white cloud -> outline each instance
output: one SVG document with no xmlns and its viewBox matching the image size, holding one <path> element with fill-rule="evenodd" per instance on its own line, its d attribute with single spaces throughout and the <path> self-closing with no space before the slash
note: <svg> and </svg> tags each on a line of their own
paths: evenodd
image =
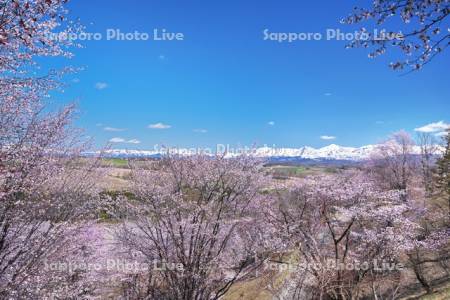
<svg viewBox="0 0 450 300">
<path fill-rule="evenodd" d="M 319 139 L 326 140 L 333 140 L 337 138 L 335 136 L 323 135 L 319 137 L 321 138 Z"/>
<path fill-rule="evenodd" d="M 148 125 L 148 128 L 153 129 L 167 129 L 171 128 L 171 125 L 165 124 L 160 122 L 158 123 Z"/>
<path fill-rule="evenodd" d="M 126 142 L 126 140 L 122 138 L 116 137 L 112 138 L 109 140 L 109 142 L 114 143 L 122 143 Z"/>
<path fill-rule="evenodd" d="M 435 133 L 434 135 L 437 137 L 444 137 L 448 135 L 448 132 L 446 131 L 442 131 L 444 132 Z"/>
<path fill-rule="evenodd" d="M 103 128 L 105 131 L 116 132 L 121 132 L 127 130 L 123 128 L 119 128 L 109 127 L 108 126 Z"/>
<path fill-rule="evenodd" d="M 207 130 L 205 129 L 194 129 L 193 131 L 197 133 L 207 133 Z"/>
<path fill-rule="evenodd" d="M 450 128 L 450 124 L 448 124 L 443 121 L 438 121 L 440 122 L 431 123 L 421 127 L 413 129 L 418 132 L 423 132 L 428 133 L 445 131 L 446 129 Z"/>
<path fill-rule="evenodd" d="M 126 140 L 122 138 L 118 137 L 114 137 L 109 140 L 110 143 L 125 143 L 136 144 L 140 144 L 141 142 L 140 140 L 134 139 Z"/>
<path fill-rule="evenodd" d="M 270 126 L 274 126 L 275 124 L 275 122 L 273 121 L 269 121 L 267 124 Z"/>
<path fill-rule="evenodd" d="M 98 90 L 102 90 L 108 87 L 108 84 L 104 82 L 98 82 L 95 84 L 95 88 Z"/>
<path fill-rule="evenodd" d="M 140 140 L 134 139 L 130 139 L 132 140 L 128 140 L 127 143 L 135 144 L 139 144 L 142 142 Z"/>
</svg>

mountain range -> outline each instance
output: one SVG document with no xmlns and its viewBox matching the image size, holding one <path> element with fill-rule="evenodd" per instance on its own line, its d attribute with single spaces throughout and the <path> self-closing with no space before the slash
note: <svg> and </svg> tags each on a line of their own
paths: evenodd
<svg viewBox="0 0 450 300">
<path fill-rule="evenodd" d="M 296 148 L 287 148 L 263 147 L 248 149 L 246 153 L 250 153 L 254 156 L 260 158 L 266 158 L 273 161 L 306 161 L 310 160 L 317 161 L 348 161 L 359 162 L 369 159 L 377 150 L 378 145 L 367 145 L 360 147 L 348 147 L 333 144 L 320 148 L 315 148 L 307 146 Z M 159 150 L 141 150 L 119 149 L 109 149 L 102 152 L 106 157 L 123 158 L 158 158 L 169 152 L 183 156 L 187 156 L 199 153 L 203 153 L 208 155 L 214 155 L 216 154 L 199 149 L 177 148 L 162 148 Z M 234 157 L 243 153 L 243 151 L 227 151 L 225 157 Z M 411 155 L 416 155 L 420 154 L 420 146 L 413 146 Z M 100 152 L 89 152 L 88 155 L 98 154 Z"/>
</svg>

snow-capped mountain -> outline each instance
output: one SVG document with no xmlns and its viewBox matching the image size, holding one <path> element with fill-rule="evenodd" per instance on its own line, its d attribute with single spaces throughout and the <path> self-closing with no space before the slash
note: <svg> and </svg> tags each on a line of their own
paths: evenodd
<svg viewBox="0 0 450 300">
<path fill-rule="evenodd" d="M 185 156 L 197 154 L 201 153 L 209 155 L 213 155 L 226 152 L 225 157 L 234 157 L 244 153 L 253 155 L 260 158 L 289 159 L 322 160 L 335 160 L 362 161 L 368 159 L 373 156 L 378 146 L 376 145 L 368 145 L 360 147 L 348 147 L 332 144 L 318 149 L 306 146 L 299 148 L 285 148 L 267 147 L 239 149 L 233 149 L 223 148 L 215 151 L 202 149 L 174 148 L 162 148 L 158 150 L 140 150 L 112 149 L 103 151 L 103 154 L 108 157 L 149 157 L 158 158 L 165 154 L 170 153 Z M 411 154 L 420 154 L 420 147 L 414 146 Z M 100 152 L 85 153 L 88 155 L 99 154 Z"/>
</svg>

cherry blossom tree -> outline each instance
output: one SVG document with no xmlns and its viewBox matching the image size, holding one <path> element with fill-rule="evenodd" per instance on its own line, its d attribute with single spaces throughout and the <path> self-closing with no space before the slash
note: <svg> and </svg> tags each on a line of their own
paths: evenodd
<svg viewBox="0 0 450 300">
<path fill-rule="evenodd" d="M 366 22 L 373 21 L 374 27 L 379 29 L 382 25 L 391 26 L 387 30 L 385 36 L 378 36 L 363 27 L 359 31 L 368 38 L 354 40 L 348 47 L 362 47 L 367 48 L 371 47 L 375 49 L 368 56 L 372 58 L 384 54 L 390 48 L 395 48 L 401 51 L 405 58 L 391 63 L 390 67 L 395 70 L 400 70 L 406 68 L 413 70 L 418 70 L 428 63 L 436 56 L 444 51 L 449 46 L 450 35 L 448 31 L 450 8 L 448 1 L 434 0 L 430 1 L 414 0 L 377 0 L 372 2 L 372 6 L 367 8 L 355 7 L 353 12 L 341 22 L 348 24 L 355 24 Z M 404 26 L 393 27 L 395 23 L 391 22 L 397 18 L 400 20 Z"/>
<path fill-rule="evenodd" d="M 149 269 L 140 281 L 133 277 L 133 295 L 149 299 L 218 299 L 224 295 L 236 281 L 242 277 L 253 255 L 245 246 L 244 236 L 238 233 L 254 222 L 256 205 L 261 196 L 260 191 L 265 180 L 260 163 L 248 157 L 228 159 L 221 157 L 200 156 L 187 157 L 166 157 L 160 162 L 158 171 L 141 169 L 135 170 L 133 177 L 133 199 L 126 199 L 128 216 L 124 226 L 119 235 L 122 244 L 136 254 L 135 258 L 148 265 Z M 140 290 L 136 282 L 145 283 Z M 155 269 L 155 264 L 162 267 Z"/>
<path fill-rule="evenodd" d="M 444 136 L 445 148 L 441 158 L 438 160 L 435 177 L 436 185 L 440 195 L 447 201 L 448 222 L 450 227 L 450 128 L 446 130 L 446 135 Z"/>
<path fill-rule="evenodd" d="M 78 158 L 86 145 L 81 136 L 81 132 L 71 126 L 75 110 L 73 104 L 50 112 L 47 99 L 50 91 L 60 87 L 60 72 L 52 71 L 43 75 L 36 63 L 36 57 L 70 56 L 66 49 L 71 45 L 69 40 L 55 40 L 50 36 L 60 28 L 62 33 L 71 31 L 70 26 L 63 26 L 65 19 L 64 1 L 54 0 L 1 0 L 0 5 L 0 274 L 0 298 L 11 299 L 34 299 L 53 296 L 70 297 L 83 295 L 86 291 L 79 286 L 75 277 L 66 272 L 56 274 L 45 270 L 44 263 L 73 252 L 77 245 L 69 242 L 71 237 L 76 236 L 79 228 L 78 223 L 85 217 L 96 190 L 92 179 L 93 169 Z M 62 292 L 57 291 L 64 286 L 69 288 Z"/>
<path fill-rule="evenodd" d="M 413 206 L 421 207 L 422 211 L 414 220 L 422 226 L 417 235 L 418 241 L 412 249 L 406 253 L 408 266 L 413 272 L 417 280 L 427 292 L 431 292 L 432 288 L 427 270 L 431 267 L 436 269 L 441 265 L 448 273 L 448 267 L 446 261 L 448 261 L 448 239 L 449 233 L 445 213 L 435 205 L 440 202 L 436 201 L 433 189 L 433 171 L 436 159 L 439 153 L 436 143 L 430 135 L 422 134 L 418 135 L 418 147 L 408 133 L 401 131 L 393 134 L 385 143 L 379 145 L 377 152 L 367 166 L 367 171 L 383 190 L 397 189 L 404 191 L 403 200 Z"/>
<path fill-rule="evenodd" d="M 420 148 L 420 165 L 422 181 L 425 190 L 425 194 L 426 198 L 430 198 L 433 195 L 434 191 L 433 175 L 435 166 L 436 158 L 439 153 L 439 149 L 438 144 L 436 140 L 430 133 L 426 133 L 420 132 L 418 135 L 418 145 Z"/>
<path fill-rule="evenodd" d="M 413 180 L 413 176 L 418 169 L 417 159 L 414 155 L 415 151 L 415 142 L 407 132 L 403 131 L 399 131 L 391 135 L 387 141 L 377 146 L 377 151 L 373 154 L 371 159 L 368 163 L 367 169 L 384 189 L 389 190 L 401 190 L 407 192 Z M 401 197 L 406 201 L 408 194 L 406 193 Z"/>
<path fill-rule="evenodd" d="M 276 242 L 274 246 L 280 252 L 279 246 L 283 244 L 285 253 L 299 253 L 301 263 L 290 275 L 292 298 L 302 299 L 305 291 L 320 299 L 351 299 L 365 296 L 370 289 L 373 298 L 383 295 L 395 295 L 400 280 L 400 256 L 414 248 L 421 226 L 416 221 L 418 210 L 404 202 L 402 198 L 403 191 L 394 190 L 384 191 L 362 173 L 358 172 L 346 174 L 313 177 L 293 188 L 281 189 L 279 193 L 279 200 L 267 206 L 268 221 L 276 230 L 276 235 L 283 238 L 283 243 Z"/>
<path fill-rule="evenodd" d="M 449 246 L 450 234 L 449 227 L 448 208 L 443 202 L 443 191 L 440 185 L 435 186 L 434 180 L 444 178 L 445 176 L 432 177 L 440 172 L 442 164 L 445 160 L 445 148 L 442 154 L 431 135 L 422 134 L 418 136 L 421 153 L 421 169 L 422 184 L 418 188 L 424 190 L 424 205 L 427 209 L 420 219 L 422 226 L 419 238 L 420 242 L 416 244 L 413 250 L 407 253 L 410 266 L 419 282 L 428 293 L 432 292 L 433 288 L 431 282 L 433 278 L 426 269 L 433 269 L 435 274 L 439 268 L 443 269 L 445 274 L 449 275 Z"/>
<path fill-rule="evenodd" d="M 61 253 L 67 235 L 73 235 L 76 228 L 75 224 L 89 209 L 89 203 L 96 195 L 92 176 L 96 173 L 78 158 L 85 145 L 80 139 L 78 131 L 70 128 L 74 107 L 69 106 L 53 113 L 42 113 L 46 108 L 45 103 L 41 101 L 42 86 L 27 79 L 30 83 L 27 89 L 20 84 L 12 84 L 1 90 L 0 109 L 0 279 L 0 291 L 5 298 L 28 298 L 53 280 L 48 273 L 42 273 L 42 261 L 51 259 L 55 252 Z"/>
<path fill-rule="evenodd" d="M 67 38 L 71 33 L 81 31 L 81 27 L 73 25 L 71 21 L 66 20 L 67 11 L 64 6 L 67 0 L 0 0 L 0 7 L 1 12 L 0 19 L 0 45 L 2 50 L 0 54 L 0 73 L 4 75 L 6 73 L 15 74 L 27 72 L 26 67 L 32 66 L 36 66 L 35 58 L 47 56 L 64 56 L 69 57 L 73 54 L 67 48 L 74 45 L 71 39 Z"/>
</svg>

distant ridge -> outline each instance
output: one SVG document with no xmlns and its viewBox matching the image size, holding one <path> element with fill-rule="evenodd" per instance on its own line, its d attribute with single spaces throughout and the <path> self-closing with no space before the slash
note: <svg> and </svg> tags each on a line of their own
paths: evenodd
<svg viewBox="0 0 450 300">
<path fill-rule="evenodd" d="M 259 158 L 266 158 L 277 161 L 310 160 L 325 160 L 348 161 L 363 161 L 368 159 L 374 154 L 377 149 L 377 145 L 368 145 L 360 147 L 346 147 L 332 144 L 321 148 L 314 148 L 306 146 L 299 148 L 281 148 L 265 147 L 255 148 L 250 151 L 245 152 Z M 201 151 L 196 149 L 180 148 L 166 148 L 158 151 L 154 150 L 141 150 L 119 149 L 109 149 L 102 152 L 106 157 L 125 158 L 159 158 L 168 152 L 177 154 L 181 156 L 187 156 L 201 153 Z M 225 157 L 234 157 L 239 155 L 243 152 L 227 152 Z M 420 146 L 414 146 L 411 154 L 416 155 L 420 154 Z M 101 153 L 97 151 L 95 152 L 87 152 L 86 155 L 93 155 Z M 213 155 L 212 153 L 204 152 L 204 154 Z"/>
</svg>

